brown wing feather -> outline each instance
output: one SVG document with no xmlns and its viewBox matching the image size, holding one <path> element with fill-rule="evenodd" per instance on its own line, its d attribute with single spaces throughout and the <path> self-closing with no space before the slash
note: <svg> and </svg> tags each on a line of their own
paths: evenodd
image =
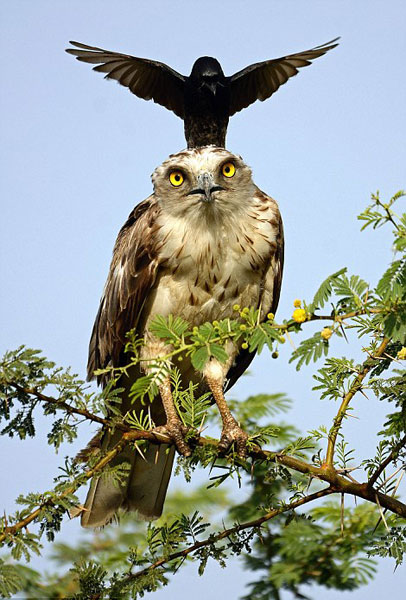
<svg viewBox="0 0 406 600">
<path fill-rule="evenodd" d="M 129 216 L 127 221 L 120 231 L 116 241 L 109 273 L 92 332 L 89 349 L 88 368 L 88 380 L 92 379 L 95 369 L 105 368 L 109 365 L 119 366 L 123 348 L 126 341 L 126 333 L 137 325 L 146 298 L 157 277 L 158 263 L 158 258 L 154 243 L 154 229 L 159 208 L 152 195 L 136 207 Z"/>
<path fill-rule="evenodd" d="M 310 65 L 313 60 L 321 56 L 338 45 L 337 38 L 333 40 L 309 50 L 294 54 L 253 64 L 236 73 L 229 78 L 231 95 L 230 106 L 230 116 L 248 106 L 257 100 L 263 101 L 271 96 L 282 85 L 291 77 L 297 74 L 299 68 Z"/>
<path fill-rule="evenodd" d="M 275 313 L 278 306 L 280 295 L 284 261 L 284 236 L 282 219 L 279 210 L 275 201 L 257 188 L 257 192 L 262 198 L 266 202 L 270 203 L 274 206 L 277 223 L 276 248 L 275 252 L 270 252 L 266 266 L 264 270 L 262 293 L 258 303 L 258 308 L 261 307 L 261 312 L 266 315 L 270 312 Z M 252 361 L 256 353 L 245 350 L 241 350 L 227 375 L 225 391 L 229 390 L 246 370 Z"/>
<path fill-rule="evenodd" d="M 172 111 L 180 118 L 184 118 L 184 85 L 185 77 L 164 63 L 147 59 L 110 51 L 101 48 L 89 46 L 78 42 L 69 41 L 75 48 L 66 49 L 67 53 L 76 56 L 77 60 L 97 65 L 92 69 L 105 74 L 105 78 L 114 79 L 123 86 L 128 87 L 133 94 L 145 100 L 152 100 Z"/>
</svg>

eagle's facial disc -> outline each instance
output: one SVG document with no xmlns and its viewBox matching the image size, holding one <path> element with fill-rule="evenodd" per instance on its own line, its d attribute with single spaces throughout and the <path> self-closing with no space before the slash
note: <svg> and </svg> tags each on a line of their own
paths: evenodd
<svg viewBox="0 0 406 600">
<path fill-rule="evenodd" d="M 251 175 L 251 170 L 239 157 L 222 148 L 211 146 L 206 146 L 182 151 L 169 157 L 166 161 L 155 170 L 152 176 L 155 196 L 161 207 L 164 214 L 169 218 L 186 219 L 191 227 L 207 227 L 207 220 L 215 220 L 217 225 L 225 219 L 241 219 L 251 204 L 255 188 Z"/>
</svg>

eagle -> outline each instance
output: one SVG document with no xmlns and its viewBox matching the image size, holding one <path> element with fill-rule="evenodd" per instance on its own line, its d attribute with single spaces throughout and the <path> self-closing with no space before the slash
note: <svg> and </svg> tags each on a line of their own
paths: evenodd
<svg viewBox="0 0 406 600">
<path fill-rule="evenodd" d="M 305 51 L 252 64 L 230 76 L 225 76 L 222 67 L 216 58 L 205 56 L 196 59 L 189 76 L 185 76 L 161 62 L 110 51 L 73 41 L 69 43 L 76 47 L 65 49 L 70 54 L 76 56 L 77 60 L 97 65 L 92 70 L 104 73 L 106 78 L 115 80 L 141 99 L 154 101 L 173 112 L 184 121 L 185 136 L 188 148 L 212 145 L 224 148 L 229 118 L 257 100 L 264 101 L 291 77 L 297 74 L 299 68 L 310 65 L 312 61 L 337 46 L 338 37 L 329 42 Z"/>
<path fill-rule="evenodd" d="M 207 146 L 183 151 L 172 155 L 155 170 L 152 176 L 153 193 L 134 208 L 118 235 L 109 272 L 94 325 L 89 348 L 88 377 L 93 378 L 95 370 L 125 365 L 126 332 L 134 328 L 144 342 L 141 352 L 143 369 L 134 366 L 119 382 L 123 389 L 120 409 L 124 416 L 129 411 L 142 411 L 141 402 L 131 402 L 130 389 L 136 379 L 154 368 L 151 361 L 170 352 L 166 342 L 155 337 L 149 330 L 150 321 L 158 315 L 180 317 L 195 326 L 226 318 L 235 318 L 234 305 L 259 308 L 261 321 L 277 308 L 281 286 L 284 247 L 283 226 L 277 203 L 254 184 L 250 169 L 240 157 L 222 148 Z M 105 477 L 92 480 L 81 519 L 83 527 L 97 527 L 108 523 L 120 509 L 135 511 L 143 518 L 152 519 L 161 515 L 174 457 L 175 446 L 182 455 L 190 456 L 190 449 L 184 438 L 185 431 L 174 405 L 169 377 L 164 376 L 158 385 L 159 393 L 149 406 L 154 425 L 173 439 L 174 444 L 150 445 L 143 458 L 128 446 L 113 460 L 112 466 L 127 462 L 130 466 L 128 478 L 117 487 Z M 228 342 L 226 347 L 228 358 L 226 364 L 210 357 L 202 372 L 197 372 L 186 357 L 178 365 L 183 382 L 197 384 L 199 393 L 210 393 L 219 410 L 223 426 L 219 447 L 225 453 L 232 443 L 243 456 L 247 437 L 234 418 L 223 395 L 245 371 L 255 354 L 241 347 L 241 342 Z M 100 446 L 105 452 L 119 441 L 121 432 L 104 433 Z"/>
</svg>

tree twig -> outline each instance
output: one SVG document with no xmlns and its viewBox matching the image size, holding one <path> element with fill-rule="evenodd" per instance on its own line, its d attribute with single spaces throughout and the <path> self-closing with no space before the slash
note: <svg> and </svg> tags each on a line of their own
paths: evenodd
<svg viewBox="0 0 406 600">
<path fill-rule="evenodd" d="M 374 365 L 371 363 L 371 359 L 367 359 L 369 360 L 364 362 L 362 370 L 358 374 L 353 382 L 349 391 L 345 394 L 331 428 L 329 432 L 326 459 L 326 463 L 329 467 L 333 467 L 334 454 L 336 439 L 347 410 L 350 403 L 355 394 L 361 389 L 361 384 Z M 384 352 L 391 339 L 385 337 L 378 348 L 373 357 L 375 359 L 380 358 Z"/>
<path fill-rule="evenodd" d="M 108 419 L 103 418 L 90 412 L 85 409 L 76 408 L 64 401 L 44 394 L 33 388 L 27 388 L 13 382 L 9 382 L 7 385 L 15 388 L 18 392 L 34 396 L 36 398 L 40 401 L 45 403 L 54 405 L 58 408 L 65 410 L 68 414 L 76 414 L 82 416 L 91 421 L 107 426 L 111 427 L 111 424 Z M 123 431 L 128 431 L 131 429 L 124 424 L 116 423 L 114 427 Z"/>
<path fill-rule="evenodd" d="M 150 572 L 170 562 L 179 558 L 185 557 L 203 547 L 214 544 L 234 534 L 247 529 L 253 529 L 259 527 L 264 523 L 285 512 L 293 510 L 305 504 L 334 493 L 334 490 L 329 487 L 276 509 L 270 511 L 257 519 L 236 525 L 230 528 L 224 530 L 216 535 L 212 535 L 207 538 L 196 543 L 182 550 L 170 554 L 158 560 L 142 570 L 132 573 L 127 576 L 126 581 L 130 581 L 137 579 Z"/>
<path fill-rule="evenodd" d="M 371 488 L 375 484 L 379 477 L 389 464 L 396 458 L 400 451 L 406 444 L 406 436 L 404 436 L 395 446 L 392 450 L 388 456 L 380 465 L 376 470 L 368 481 L 368 484 Z"/>
<path fill-rule="evenodd" d="M 296 471 L 324 481 L 330 485 L 331 493 L 351 494 L 376 504 L 378 499 L 379 505 L 406 519 L 406 505 L 392 497 L 382 493 L 369 486 L 368 482 L 362 484 L 348 480 L 338 474 L 332 466 L 326 465 L 319 467 L 292 456 L 286 455 L 281 452 L 272 452 L 263 450 L 257 446 L 249 451 L 249 456 L 255 460 L 274 462 Z M 144 440 L 157 444 L 173 442 L 164 434 L 152 431 L 131 431 L 125 433 L 113 449 L 106 454 L 95 466 L 84 473 L 79 483 L 73 485 L 58 496 L 56 500 L 49 498 L 30 514 L 19 522 L 5 527 L 0 535 L 0 542 L 4 541 L 8 535 L 12 535 L 37 519 L 44 507 L 55 505 L 61 499 L 74 492 L 84 483 L 109 463 L 123 448 L 127 444 L 135 441 Z M 199 438 L 195 441 L 196 445 L 217 447 L 218 441 L 205 438 Z"/>
</svg>

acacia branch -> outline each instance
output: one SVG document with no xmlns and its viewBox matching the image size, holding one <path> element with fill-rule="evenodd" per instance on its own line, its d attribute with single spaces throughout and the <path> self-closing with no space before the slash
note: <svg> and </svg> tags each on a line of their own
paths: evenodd
<svg viewBox="0 0 406 600">
<path fill-rule="evenodd" d="M 42 510 L 47 507 L 55 506 L 61 500 L 74 492 L 96 474 L 102 470 L 113 458 L 123 450 L 124 446 L 131 442 L 142 440 L 146 440 L 156 444 L 164 443 L 171 444 L 171 440 L 166 434 L 150 431 L 130 431 L 123 434 L 118 443 L 107 453 L 100 460 L 95 466 L 83 473 L 80 477 L 80 481 L 76 482 L 66 490 L 57 496 L 55 499 L 49 498 L 43 502 L 40 506 L 23 519 L 13 525 L 4 527 L 0 535 L 0 543 L 4 541 L 8 535 L 13 535 L 18 531 L 26 527 L 40 516 Z"/>
<path fill-rule="evenodd" d="M 259 528 L 264 523 L 281 514 L 295 509 L 305 504 L 334 493 L 333 489 L 329 487 L 283 506 L 272 510 L 257 519 L 236 525 L 230 528 L 224 530 L 215 535 L 211 535 L 207 538 L 196 543 L 182 550 L 174 552 L 158 560 L 147 567 L 135 573 L 130 573 L 124 581 L 127 582 L 137 579 L 162 566 L 163 565 L 179 558 L 183 558 L 205 546 L 210 546 L 243 530 Z"/>
<path fill-rule="evenodd" d="M 358 316 L 366 314 L 377 314 L 382 312 L 382 309 L 365 308 L 356 310 L 343 314 L 321 315 L 317 315 L 313 313 L 307 321 L 324 320 L 332 320 L 338 322 Z"/>
<path fill-rule="evenodd" d="M 14 382 L 9 382 L 8 385 L 15 388 L 18 392 L 33 396 L 38 400 L 47 404 L 51 404 L 59 408 L 64 410 L 69 414 L 75 414 L 84 417 L 89 420 L 106 426 L 111 428 L 111 424 L 109 420 L 98 416 L 85 409 L 76 408 L 64 401 L 44 394 L 34 388 L 24 387 Z M 128 431 L 131 429 L 123 423 L 118 423 L 113 425 L 114 427 L 123 431 Z"/>
<path fill-rule="evenodd" d="M 329 432 L 326 459 L 326 463 L 329 467 L 333 467 L 334 453 L 337 436 L 349 405 L 355 394 L 361 389 L 361 385 L 366 376 L 375 365 L 371 363 L 371 358 L 367 361 L 365 361 L 362 369 L 355 378 L 349 391 L 344 396 L 336 416 L 333 421 L 333 425 Z M 377 359 L 381 357 L 384 353 L 386 348 L 389 343 L 390 339 L 385 337 L 372 358 Z"/>
<path fill-rule="evenodd" d="M 334 467 L 327 465 L 319 467 L 283 453 L 266 451 L 256 446 L 247 452 L 252 459 L 260 461 L 275 462 L 295 471 L 323 481 L 329 484 L 330 493 L 350 494 L 371 502 L 375 504 L 379 501 L 379 505 L 406 519 L 406 505 L 392 497 L 375 490 L 368 482 L 362 484 L 349 480 L 338 474 Z M 5 527 L 0 535 L 0 542 L 4 541 L 9 535 L 13 535 L 38 518 L 44 508 L 56 505 L 58 501 L 75 492 L 78 488 L 103 469 L 128 443 L 145 440 L 155 444 L 172 444 L 171 439 L 165 434 L 152 431 L 131 431 L 123 434 L 120 440 L 95 466 L 84 473 L 77 482 L 60 494 L 54 499 L 50 498 L 45 501 L 35 510 L 26 517 L 13 525 Z M 205 438 L 199 438 L 193 442 L 199 446 L 208 446 L 217 447 L 219 441 Z"/>
<path fill-rule="evenodd" d="M 41 503 L 39 507 L 32 512 L 23 519 L 13 525 L 4 527 L 0 536 L 0 542 L 2 542 L 10 535 L 15 535 L 16 532 L 26 527 L 40 516 L 43 509 L 51 506 L 55 506 L 58 502 L 60 500 L 73 493 L 84 483 L 94 475 L 103 469 L 123 448 L 130 440 L 127 439 L 127 434 L 123 434 L 123 435 L 119 442 L 92 468 L 81 475 L 80 481 L 76 482 L 62 493 L 57 495 L 56 499 L 50 498 Z"/>
</svg>

